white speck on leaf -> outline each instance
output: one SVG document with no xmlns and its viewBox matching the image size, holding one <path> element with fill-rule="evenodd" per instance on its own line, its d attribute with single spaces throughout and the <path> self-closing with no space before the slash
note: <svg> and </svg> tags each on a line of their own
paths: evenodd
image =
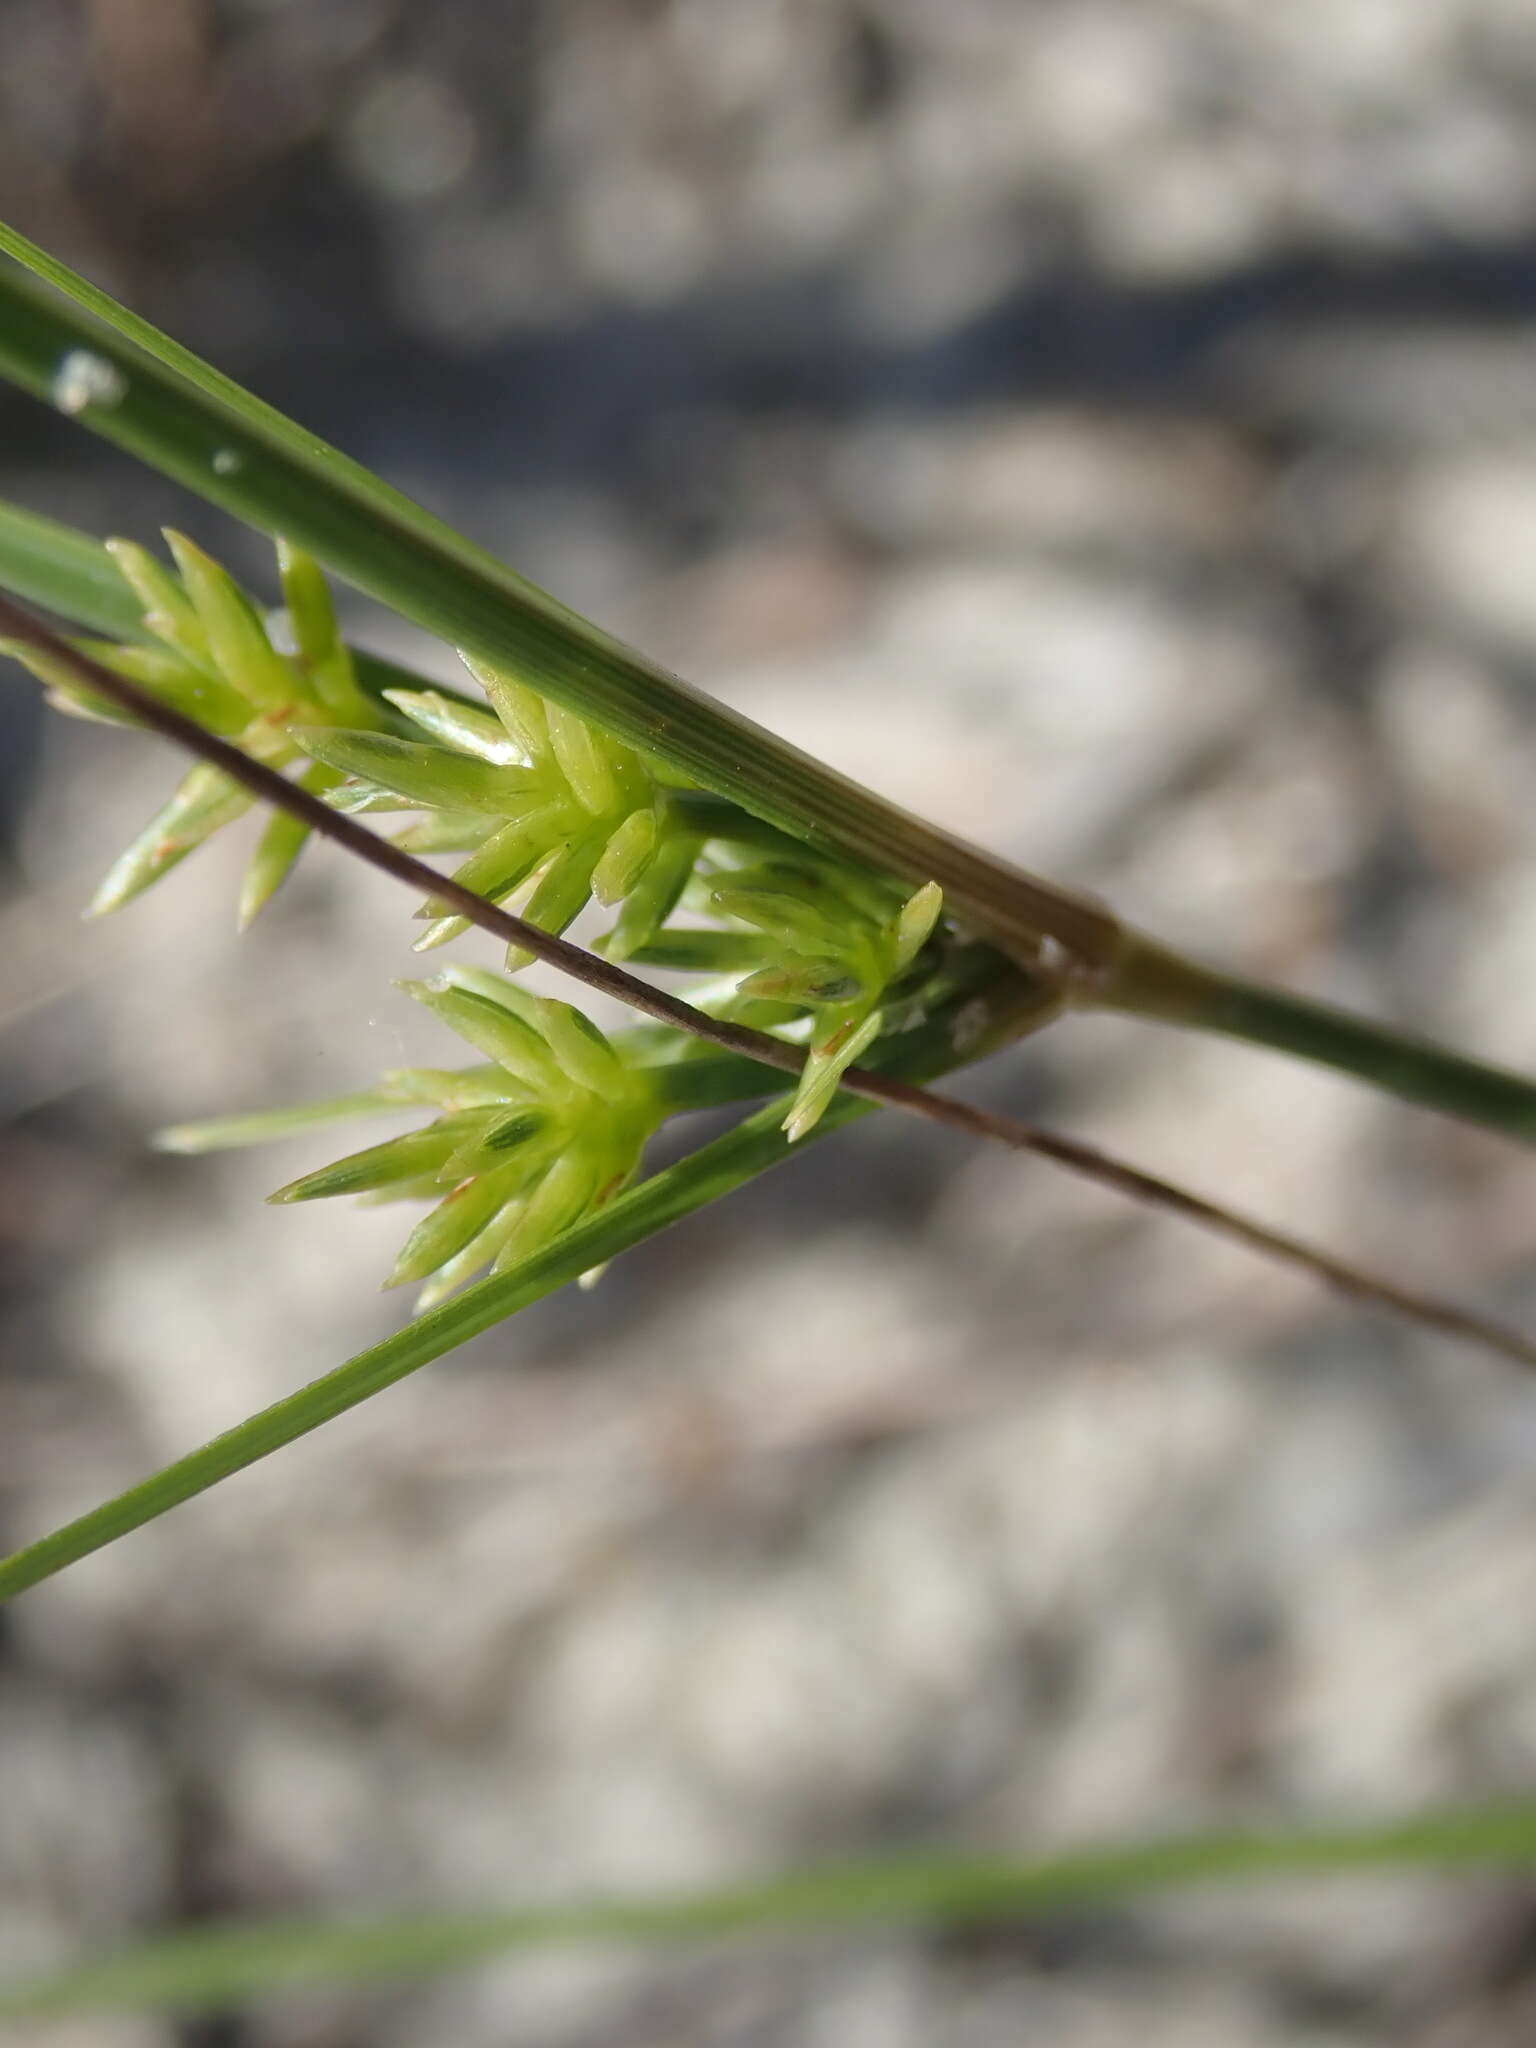
<svg viewBox="0 0 1536 2048">
<path fill-rule="evenodd" d="M 299 643 L 291 616 L 286 607 L 278 607 L 266 612 L 265 622 L 268 641 L 275 651 L 282 655 L 295 656 L 299 651 Z"/>
<path fill-rule="evenodd" d="M 126 376 L 111 361 L 89 350 L 75 349 L 66 353 L 57 366 L 50 386 L 50 396 L 57 409 L 71 417 L 92 405 L 110 408 L 120 403 L 128 388 Z"/>
</svg>

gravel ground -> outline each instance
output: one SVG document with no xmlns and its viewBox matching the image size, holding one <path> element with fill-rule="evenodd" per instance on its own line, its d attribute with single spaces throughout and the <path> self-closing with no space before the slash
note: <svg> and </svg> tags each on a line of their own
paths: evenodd
<svg viewBox="0 0 1536 2048">
<path fill-rule="evenodd" d="M 1203 952 L 1529 1066 L 1536 488 L 1536 29 L 1522 0 L 1251 5 L 1142 0 L 449 4 L 7 0 L 0 178 L 9 215 L 604 622 L 879 789 Z M 1304 1283 L 1030 1164 L 880 1118 L 15 1605 L 0 1638 L 0 1959 L 17 1966 L 127 1929 L 200 1916 L 665 1888 L 930 1840 L 1002 1851 L 1240 1818 L 1362 1815 L 1528 1787 L 1536 1759 L 1536 1398 L 1506 1369 L 1325 1299 Z M 392 1213 L 263 1209 L 314 1148 L 187 1163 L 147 1152 L 157 1123 L 341 1088 L 438 1044 L 387 983 L 410 959 L 395 892 L 320 856 L 238 947 L 227 927 L 238 848 L 219 847 L 108 927 L 74 922 L 93 879 L 169 777 L 150 751 L 94 729 L 38 725 L 23 688 L 0 694 L 14 851 L 0 919 L 0 1510 L 20 1541 L 355 1351 L 398 1317 L 372 1290 L 400 1231 Z M 1501 2047 L 1536 2037 L 1536 1893 L 1515 1883 L 1414 1881 L 1227 1894 L 967 1937 L 859 1935 L 664 1957 L 566 1956 L 400 1993 L 287 2000 L 187 2024 L 105 2019 L 48 2034 L 70 2048 L 680 2048 Z M 1514 1149 L 1261 1055 L 1104 1019 L 1072 1021 L 971 1085 L 1360 1258 L 1536 1324 L 1530 1171 Z M 176 518 L 256 575 L 253 546 L 14 398 L 0 398 L 4 492 L 107 533 Z M 359 635 L 430 661 L 390 622 L 358 612 Z"/>
</svg>

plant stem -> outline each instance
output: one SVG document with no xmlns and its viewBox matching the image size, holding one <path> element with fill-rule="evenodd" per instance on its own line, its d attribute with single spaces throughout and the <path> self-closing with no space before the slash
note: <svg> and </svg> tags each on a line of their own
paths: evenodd
<svg viewBox="0 0 1536 2048">
<path fill-rule="evenodd" d="M 1536 1084 L 1342 1013 L 1207 970 L 1124 928 L 1106 907 L 1012 868 L 899 810 L 700 695 L 564 607 L 360 467 L 287 421 L 12 230 L 0 225 L 0 247 L 67 296 L 65 303 L 0 267 L 0 371 L 40 397 L 53 397 L 60 364 L 80 349 L 101 360 L 111 397 L 79 407 L 80 420 L 240 518 L 299 542 L 348 580 L 455 645 L 519 673 L 546 695 L 625 737 L 781 829 L 866 866 L 943 888 L 951 915 L 1033 967 L 1042 935 L 1064 946 L 1089 1002 L 1266 1044 L 1348 1072 L 1402 1097 L 1528 1140 L 1536 1133 Z"/>
<path fill-rule="evenodd" d="M 782 1102 L 677 1165 L 647 1180 L 510 1272 L 484 1279 L 324 1376 L 247 1419 L 144 1481 L 0 1562 L 0 1602 L 8 1600 L 323 1425 L 514 1313 L 715 1199 L 785 1157 L 789 1146 L 777 1125 L 785 1110 Z M 840 1097 L 812 1137 L 866 1112 L 868 1105 Z"/>
<path fill-rule="evenodd" d="M 1418 1871 L 1527 1874 L 1536 1866 L 1536 1803 L 1519 1800 L 1346 1825 L 1221 1828 L 1136 1842 L 1112 1842 L 1026 1858 L 919 1849 L 670 1896 L 522 1904 L 448 1912 L 404 1911 L 348 1922 L 258 1918 L 216 1921 L 151 1938 L 0 1987 L 0 2017 L 37 2017 L 105 2007 L 197 2008 L 329 1986 L 426 1977 L 509 1954 L 568 1946 L 718 1941 L 747 1935 L 918 1923 L 943 1926 L 1006 1922 L 1110 1905 L 1148 1895 L 1256 1881 Z"/>
<path fill-rule="evenodd" d="M 482 1280 L 377 1344 L 93 1510 L 0 1561 L 0 1602 L 4 1602 L 324 1424 L 527 1306 L 698 1210 L 824 1136 L 866 1114 L 875 1105 L 839 1094 L 815 1128 L 792 1145 L 781 1126 L 789 1098 L 781 1097 L 721 1138 L 638 1184 L 511 1270 Z M 906 1036 L 890 1056 L 903 1073 L 926 1077 L 958 1064 L 948 1016 Z M 1029 996 L 1016 982 L 994 997 L 980 1044 L 967 1048 L 966 1059 L 980 1057 L 1018 1029 L 1017 1005 Z"/>
<path fill-rule="evenodd" d="M 783 1040 L 671 999 L 614 964 L 522 921 L 454 880 L 437 876 L 392 841 L 379 838 L 259 762 L 60 639 L 5 597 L 0 597 L 0 622 L 13 638 L 36 645 L 151 728 L 222 769 L 231 779 L 391 874 L 454 904 L 468 919 L 665 1023 L 770 1067 L 799 1073 L 803 1056 Z M 1436 1297 L 1385 1280 L 1083 1143 L 923 1088 L 875 1063 L 875 1070 L 852 1065 L 839 1075 L 839 1089 L 1047 1159 L 1135 1200 L 1156 1206 L 1293 1265 L 1354 1298 L 1375 1303 L 1454 1337 L 1482 1345 L 1526 1367 L 1536 1366 L 1536 1346 L 1521 1335 Z M 952 995 L 957 1003 L 979 968 L 980 985 L 970 1003 L 945 1008 L 891 1046 L 892 1062 L 904 1062 L 944 1018 L 935 1071 L 947 1071 L 979 1056 L 995 1030 L 1038 1029 L 1060 1013 L 1064 991 L 1026 974 L 989 947 L 972 945 Z M 967 1020 L 979 1004 L 980 1034 Z"/>
<path fill-rule="evenodd" d="M 1295 993 L 1229 975 L 1186 958 L 1129 930 L 1115 971 L 1092 995 L 1091 1004 L 1149 1019 L 1228 1036 L 1350 1074 L 1404 1100 L 1482 1126 L 1527 1143 L 1536 1142 L 1536 1084 L 1526 1078 Z"/>
<path fill-rule="evenodd" d="M 143 607 L 122 577 L 108 550 L 98 541 L 71 527 L 0 499 L 0 584 L 23 598 L 100 633 L 137 642 L 152 638 L 143 626 Z"/>
<path fill-rule="evenodd" d="M 95 633 L 158 645 L 144 627 L 142 605 L 123 579 L 108 549 L 97 539 L 73 527 L 0 499 L 0 587 Z M 351 648 L 358 683 L 376 700 L 388 689 L 429 690 L 467 704 L 478 703 L 472 696 L 366 650 Z"/>
<path fill-rule="evenodd" d="M 1089 966 L 1109 964 L 1119 923 L 1105 907 L 1008 865 L 899 809 L 698 692 L 570 610 L 356 464 L 258 401 L 10 228 L 0 225 L 0 248 L 67 296 L 63 301 L 7 267 L 0 267 L 0 373 L 41 399 L 56 403 L 61 365 L 83 353 L 99 366 L 101 399 L 68 406 L 81 422 L 249 524 L 295 541 L 347 581 L 451 644 L 516 674 L 544 695 L 617 734 L 794 836 L 862 866 L 942 888 L 952 915 L 1027 963 L 1044 933 Z"/>
</svg>

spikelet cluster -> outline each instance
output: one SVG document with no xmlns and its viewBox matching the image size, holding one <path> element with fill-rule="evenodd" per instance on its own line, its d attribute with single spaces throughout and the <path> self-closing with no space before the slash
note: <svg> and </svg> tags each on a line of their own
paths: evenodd
<svg viewBox="0 0 1536 2048">
<path fill-rule="evenodd" d="M 687 878 L 697 849 L 668 807 L 665 791 L 636 753 L 518 682 L 479 663 L 467 663 L 492 707 L 485 711 L 439 691 L 386 690 L 387 702 L 426 738 L 404 739 L 368 730 L 300 732 L 299 743 L 320 763 L 347 778 L 326 800 L 343 811 L 366 814 L 412 809 L 429 815 L 397 836 L 397 842 L 416 852 L 461 851 L 470 855 L 453 873 L 459 884 L 499 903 L 524 895 L 523 916 L 552 934 L 562 932 L 593 898 L 607 907 L 622 904 L 621 927 L 627 940 L 641 944 L 668 913 Z M 417 950 L 429 950 L 461 934 L 468 922 L 429 901 L 420 913 L 428 923 Z M 509 966 L 525 965 L 525 956 L 513 954 Z"/>
<path fill-rule="evenodd" d="M 344 1156 L 282 1187 L 268 1199 L 280 1204 L 353 1194 L 374 1201 L 425 1199 L 433 1205 L 409 1234 L 386 1286 L 424 1282 L 419 1305 L 426 1309 L 487 1268 L 501 1271 L 607 1202 L 633 1178 L 645 1143 L 665 1113 L 665 1099 L 655 1084 L 656 1070 L 632 1063 L 582 1012 L 557 1000 L 537 997 L 503 975 L 452 965 L 431 979 L 399 985 L 483 1055 L 486 1063 L 466 1069 L 404 1068 L 389 1073 L 369 1094 L 207 1126 L 190 1125 L 161 1134 L 161 1149 L 190 1152 L 275 1137 L 324 1119 L 328 1109 L 338 1118 L 424 1105 L 438 1112 L 422 1127 Z"/>
<path fill-rule="evenodd" d="M 144 641 L 137 643 L 84 639 L 73 644 L 165 703 L 276 770 L 303 763 L 296 779 L 321 795 L 341 778 L 319 762 L 307 762 L 293 735 L 296 726 L 380 724 L 380 709 L 357 684 L 352 657 L 339 634 L 326 582 L 312 558 L 283 542 L 277 550 L 292 652 L 281 651 L 271 626 L 221 565 L 182 534 L 165 532 L 174 570 L 131 540 L 113 539 L 105 546 L 143 609 Z M 189 854 L 253 807 L 253 797 L 211 764 L 198 763 L 110 868 L 88 906 L 93 916 L 119 909 L 175 868 Z M 246 870 L 238 904 L 242 928 L 256 916 L 290 872 L 309 836 L 309 827 L 284 812 L 267 822 Z M 0 647 L 42 679 L 55 706 L 73 715 L 126 725 L 135 721 L 117 705 L 83 688 L 72 671 L 22 642 L 0 642 Z"/>
<path fill-rule="evenodd" d="M 397 844 L 417 854 L 458 853 L 457 882 L 557 934 L 594 901 L 615 914 L 598 945 L 612 959 L 704 977 L 688 991 L 697 1007 L 805 1045 L 807 1060 L 784 1127 L 797 1138 L 819 1119 L 844 1073 L 888 1031 L 920 1020 L 942 950 L 940 891 L 931 883 L 914 892 L 816 852 L 731 803 L 696 790 L 504 671 L 464 657 L 484 701 L 444 689 L 363 687 L 316 563 L 284 541 L 277 548 L 285 608 L 268 619 L 220 565 L 180 534 L 167 533 L 172 567 L 127 540 L 107 545 L 142 610 L 142 639 L 75 644 L 344 812 L 390 820 Z M 400 1069 L 367 1095 L 169 1132 L 173 1150 L 252 1142 L 336 1115 L 425 1103 L 440 1112 L 425 1127 L 307 1174 L 272 1197 L 286 1202 L 344 1193 L 427 1198 L 434 1204 L 409 1238 L 389 1283 L 423 1282 L 428 1304 L 483 1269 L 511 1264 L 610 1198 L 631 1177 L 667 1099 L 652 1070 L 620 1051 L 570 1006 L 532 996 L 507 977 L 454 966 L 428 981 L 401 985 L 483 1053 L 490 1064 L 462 1071 Z M 251 797 L 212 766 L 198 765 L 112 867 L 90 905 L 96 914 L 128 903 L 251 805 Z M 241 888 L 239 919 L 248 924 L 294 866 L 309 829 L 282 812 L 265 824 Z M 42 678 L 59 707 L 79 716 L 134 722 L 32 648 L 0 643 Z M 427 900 L 417 950 L 435 951 L 467 926 L 442 900 Z M 506 964 L 514 974 L 528 957 L 514 949 Z"/>
<path fill-rule="evenodd" d="M 815 854 L 735 807 L 663 783 L 638 754 L 493 667 L 465 659 L 492 707 L 485 713 L 441 693 L 388 690 L 389 703 L 431 737 L 413 742 L 382 733 L 328 730 L 297 734 L 314 759 L 348 777 L 326 800 L 344 811 L 369 814 L 409 808 L 427 815 L 396 838 L 412 850 L 468 850 L 454 879 L 497 902 L 517 899 L 527 921 L 558 934 L 594 899 L 619 914 L 600 944 L 609 957 L 727 977 L 724 986 L 700 998 L 712 1011 L 803 1038 L 811 1051 L 786 1127 L 796 1136 L 813 1127 L 844 1072 L 880 1034 L 885 998 L 910 970 L 937 923 L 943 902 L 931 883 L 909 898 L 885 882 Z M 417 913 L 428 922 L 417 949 L 428 950 L 462 933 L 466 921 L 430 901 Z M 514 948 L 508 963 L 514 970 L 527 959 Z M 680 910 L 694 922 L 671 923 Z"/>
</svg>

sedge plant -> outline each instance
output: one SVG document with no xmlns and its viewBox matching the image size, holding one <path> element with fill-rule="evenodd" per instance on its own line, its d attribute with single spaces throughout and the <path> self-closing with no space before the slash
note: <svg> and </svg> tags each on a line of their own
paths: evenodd
<svg viewBox="0 0 1536 2048">
<path fill-rule="evenodd" d="M 235 911 L 242 926 L 262 914 L 316 838 L 336 839 L 414 886 L 422 974 L 399 988 L 442 1026 L 445 1065 L 396 1069 L 348 1097 L 184 1124 L 160 1135 L 166 1149 L 189 1153 L 412 1108 L 414 1129 L 317 1162 L 271 1197 L 284 1205 L 347 1195 L 414 1205 L 388 1284 L 417 1289 L 416 1312 L 395 1335 L 0 1563 L 0 1598 L 16 1595 L 301 1435 L 884 1102 L 1032 1152 L 1300 1263 L 1330 1282 L 1533 1364 L 1527 1341 L 1215 1207 L 1082 1145 L 930 1093 L 926 1083 L 1091 1006 L 1227 1035 L 1334 1067 L 1412 1103 L 1530 1142 L 1536 1135 L 1536 1083 L 1388 1028 L 1185 959 L 1078 892 L 1020 871 L 902 812 L 688 689 L 215 372 L 8 228 L 0 234 L 0 374 L 274 539 L 274 589 L 253 594 L 182 533 L 99 542 L 18 507 L 0 507 L 0 587 L 66 621 L 65 635 L 0 601 L 2 644 L 65 713 L 158 731 L 200 756 L 103 879 L 90 908 L 115 913 L 263 802 Z M 1536 1817 L 1507 1828 L 1464 1817 L 1325 1840 L 1310 1850 L 1209 1843 L 1017 1872 L 940 1863 L 888 1883 L 860 1875 L 628 1916 L 622 1907 L 547 1917 L 547 1935 L 691 1932 L 894 1911 L 980 1918 L 1029 1893 L 1075 1900 L 1220 1869 L 1536 1859 Z M 288 1933 L 169 1950 L 15 1993 L 18 2012 L 95 1996 L 194 1999 L 261 1982 L 260 1956 L 288 1955 L 288 1970 L 364 1974 L 378 1966 L 378 1946 Z M 432 684 L 347 644 L 339 630 L 328 571 L 438 635 L 463 658 L 463 687 Z M 538 956 L 633 1004 L 648 1020 L 605 1034 L 574 1003 L 532 994 L 519 976 Z M 418 1949 L 423 1969 L 541 1937 L 537 1915 L 440 1926 Z M 647 1142 L 671 1118 L 771 1095 L 723 1135 L 647 1177 Z M 464 966 L 452 949 L 472 923 L 507 942 L 501 971 Z M 607 927 L 589 954 L 564 934 L 595 903 Z M 682 996 L 655 988 L 652 974 L 682 977 Z"/>
</svg>

